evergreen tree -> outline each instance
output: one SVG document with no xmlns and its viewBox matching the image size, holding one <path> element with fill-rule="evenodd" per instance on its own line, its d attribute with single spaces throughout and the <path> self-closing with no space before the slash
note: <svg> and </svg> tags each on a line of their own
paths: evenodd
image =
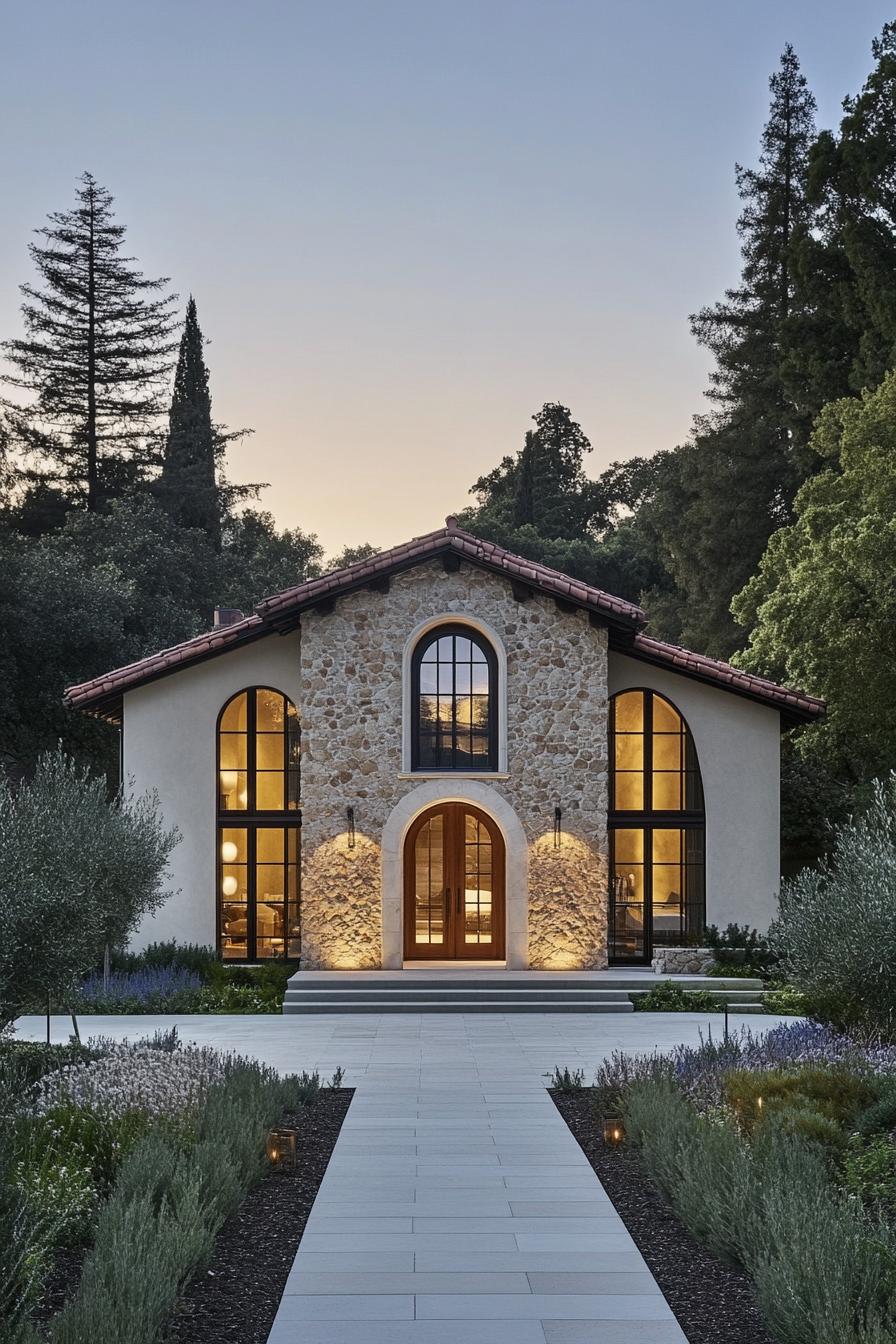
<svg viewBox="0 0 896 1344">
<path fill-rule="evenodd" d="M 792 343 L 795 374 L 808 388 L 814 413 L 831 400 L 877 386 L 896 362 L 896 21 L 886 24 L 871 50 L 876 64 L 858 96 L 845 98 L 839 133 L 821 132 L 810 156 L 808 185 L 811 201 L 817 209 L 818 229 L 801 240 L 797 261 L 809 299 Z"/>
<path fill-rule="evenodd" d="M 42 240 L 28 248 L 44 286 L 22 285 L 25 336 L 2 345 L 12 369 L 4 381 L 30 395 L 28 405 L 3 401 L 13 447 L 31 466 L 21 472 L 24 479 L 62 485 L 72 500 L 95 511 L 107 496 L 119 494 L 148 473 L 154 459 L 150 435 L 162 407 L 163 385 L 175 346 L 172 342 L 171 295 L 159 295 L 168 281 L 147 279 L 121 251 L 126 229 L 115 221 L 110 194 L 88 172 L 82 176 L 74 209 L 51 214 L 48 226 L 36 231 Z"/>
<path fill-rule="evenodd" d="M 737 187 L 744 206 L 738 222 L 743 264 L 740 285 L 727 291 L 724 300 L 692 316 L 693 333 L 716 357 L 708 394 L 718 407 L 712 416 L 698 418 L 692 442 L 675 451 L 639 523 L 654 535 L 657 550 L 674 583 L 644 595 L 658 634 L 725 658 L 742 644 L 745 631 L 731 616 L 730 601 L 755 571 L 770 535 L 789 520 L 792 499 L 813 461 L 806 447 L 815 410 L 801 389 L 795 389 L 791 342 L 794 323 L 804 302 L 793 258 L 812 227 L 812 209 L 807 198 L 808 156 L 814 132 L 814 101 L 793 50 L 788 44 L 770 81 L 771 103 L 756 170 L 736 165 Z"/>
<path fill-rule="evenodd" d="M 220 545 L 220 507 L 216 470 L 219 458 L 223 455 L 224 443 L 212 423 L 208 371 L 203 354 L 203 336 L 198 323 L 195 301 L 191 295 L 188 302 L 184 328 L 182 333 L 169 418 L 169 428 L 158 491 L 168 511 L 181 526 L 202 528 L 217 549 Z"/>
<path fill-rule="evenodd" d="M 597 483 L 587 479 L 584 470 L 584 455 L 591 451 L 591 444 L 578 423 L 572 420 L 570 410 L 558 403 L 546 403 L 533 417 L 537 429 L 526 433 L 523 447 L 515 457 L 505 457 L 493 471 L 477 480 L 471 491 L 478 498 L 478 508 L 465 513 L 465 525 L 485 529 L 497 527 L 505 532 L 531 527 L 542 538 L 580 540 L 596 531 L 605 520 L 605 501 Z"/>
<path fill-rule="evenodd" d="M 808 234 L 813 220 L 806 190 L 809 150 L 814 138 L 815 102 L 792 46 L 788 43 L 780 59 L 780 69 L 770 77 L 770 116 L 763 130 L 758 168 L 735 167 L 737 190 L 744 207 L 737 223 L 743 261 L 740 285 L 726 291 L 724 300 L 701 310 L 691 318 L 693 335 L 715 356 L 716 368 L 710 376 L 710 396 L 726 411 L 749 408 L 759 411 L 776 441 L 768 445 L 784 457 L 788 456 L 789 431 L 799 428 L 804 442 L 811 426 L 805 423 L 802 406 L 788 395 L 783 362 L 788 354 L 787 328 L 799 300 L 792 259 L 797 244 Z"/>
</svg>

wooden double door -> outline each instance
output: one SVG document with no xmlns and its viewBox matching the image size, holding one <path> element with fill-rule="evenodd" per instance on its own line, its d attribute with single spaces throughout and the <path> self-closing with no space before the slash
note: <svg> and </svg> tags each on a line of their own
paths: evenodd
<svg viewBox="0 0 896 1344">
<path fill-rule="evenodd" d="M 408 834 L 404 852 L 405 927 L 403 952 L 406 959 L 502 960 L 505 956 L 504 915 L 505 856 L 503 839 L 497 825 L 486 813 L 467 803 L 453 802 L 436 805 L 416 819 Z"/>
</svg>

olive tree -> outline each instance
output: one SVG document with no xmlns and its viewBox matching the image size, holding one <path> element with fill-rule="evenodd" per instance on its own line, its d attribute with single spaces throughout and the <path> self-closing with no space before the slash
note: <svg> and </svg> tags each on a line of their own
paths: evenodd
<svg viewBox="0 0 896 1344">
<path fill-rule="evenodd" d="M 815 868 L 807 868 L 782 886 L 779 920 L 770 933 L 786 974 L 807 995 L 816 1015 L 839 1026 L 896 1040 L 896 779 L 896 773 L 874 783 L 870 805 L 862 815 L 853 817 L 835 831 L 832 852 Z"/>
<path fill-rule="evenodd" d="M 46 1003 L 52 996 L 63 1002 L 74 992 L 84 974 L 96 966 L 109 947 L 125 943 L 141 917 L 163 903 L 171 893 L 166 884 L 168 858 L 180 835 L 164 826 L 155 794 L 136 797 L 125 791 L 109 801 L 104 780 L 59 750 L 40 756 L 33 778 L 14 790 L 5 781 L 0 786 L 0 925 L 0 1024 L 8 1023 L 24 1008 Z"/>
</svg>

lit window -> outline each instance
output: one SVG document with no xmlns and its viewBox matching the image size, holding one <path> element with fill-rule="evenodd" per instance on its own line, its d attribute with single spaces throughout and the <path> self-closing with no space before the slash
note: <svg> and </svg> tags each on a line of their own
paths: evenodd
<svg viewBox="0 0 896 1344">
<path fill-rule="evenodd" d="M 424 771 L 480 771 L 497 769 L 497 728 L 495 712 L 497 672 L 494 651 L 484 638 L 468 627 L 449 624 L 427 634 L 416 647 L 412 664 L 413 748 L 412 757 L 413 769 Z"/>
<path fill-rule="evenodd" d="M 223 959 L 250 961 L 299 956 L 300 949 L 299 910 L 299 817 L 300 747 L 299 722 L 295 706 L 283 693 L 267 688 L 251 688 L 232 698 L 220 713 L 218 731 L 218 887 L 219 945 Z"/>
<path fill-rule="evenodd" d="M 688 726 L 676 708 L 659 694 L 641 689 L 621 692 L 611 701 L 611 796 L 610 819 L 611 873 L 610 910 L 610 955 L 616 961 L 648 962 L 654 946 L 691 942 L 702 933 L 705 921 L 704 859 L 705 831 L 703 791 L 695 747 Z"/>
</svg>

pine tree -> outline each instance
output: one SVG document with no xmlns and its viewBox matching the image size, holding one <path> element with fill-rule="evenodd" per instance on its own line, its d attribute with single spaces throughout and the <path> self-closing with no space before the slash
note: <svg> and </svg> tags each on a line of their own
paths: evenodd
<svg viewBox="0 0 896 1344">
<path fill-rule="evenodd" d="M 220 545 L 220 501 L 215 469 L 224 449 L 225 436 L 218 434 L 212 421 L 208 371 L 203 354 L 204 339 L 198 323 L 196 305 L 191 294 L 188 302 L 176 370 L 162 472 L 158 487 L 160 497 L 171 516 L 182 526 L 203 529 L 217 549 Z"/>
<path fill-rule="evenodd" d="M 151 431 L 163 407 L 164 383 L 176 345 L 173 341 L 172 295 L 162 295 L 167 279 L 148 280 L 134 265 L 134 259 L 120 255 L 126 228 L 115 222 L 111 195 L 87 172 L 81 178 L 74 209 L 50 214 L 48 225 L 36 231 L 42 240 L 28 248 L 44 286 L 22 285 L 25 337 L 3 343 L 12 371 L 3 381 L 31 395 L 26 405 L 8 399 L 3 402 L 13 446 L 27 465 L 20 474 L 24 480 L 61 484 L 73 501 L 95 511 L 107 497 L 120 493 L 149 473 L 154 460 Z"/>
</svg>

